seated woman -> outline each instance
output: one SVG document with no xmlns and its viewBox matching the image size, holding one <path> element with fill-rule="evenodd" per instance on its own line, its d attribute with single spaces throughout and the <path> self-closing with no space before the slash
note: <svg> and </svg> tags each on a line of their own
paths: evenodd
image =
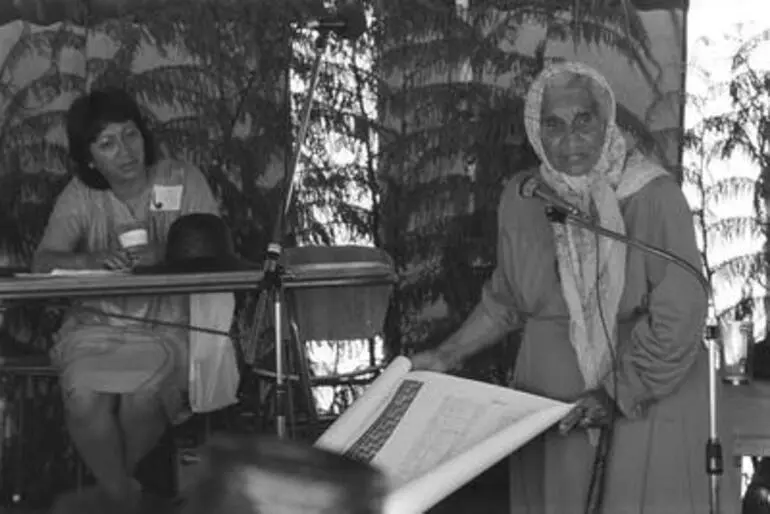
<svg viewBox="0 0 770 514">
<path fill-rule="evenodd" d="M 103 497 L 119 512 L 130 511 L 141 498 L 139 485 L 132 479 L 136 465 L 153 448 L 170 423 L 183 416 L 187 383 L 187 352 L 189 307 L 186 295 L 99 298 L 78 301 L 68 313 L 51 354 L 60 372 L 67 426 L 79 453 L 96 478 Z M 58 198 L 32 264 L 35 271 L 46 272 L 56 269 L 128 269 L 136 265 L 152 265 L 162 260 L 167 233 L 175 219 L 192 212 L 218 213 L 218 205 L 201 171 L 180 161 L 157 159 L 153 139 L 134 100 L 123 90 L 109 89 L 92 92 L 75 100 L 66 115 L 66 129 L 75 175 Z M 145 229 L 147 243 L 124 250 L 119 237 L 124 231 Z M 180 326 L 158 325 L 151 320 L 163 320 Z"/>
</svg>

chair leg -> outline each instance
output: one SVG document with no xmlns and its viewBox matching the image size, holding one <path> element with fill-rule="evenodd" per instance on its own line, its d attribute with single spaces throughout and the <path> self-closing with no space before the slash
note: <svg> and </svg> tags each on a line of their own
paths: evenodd
<svg viewBox="0 0 770 514">
<path fill-rule="evenodd" d="M 300 394 L 303 405 L 307 410 L 310 431 L 315 432 L 318 422 L 317 408 L 312 392 L 308 354 L 300 335 L 300 331 L 294 317 L 290 297 L 284 297 L 282 304 L 282 316 L 286 317 L 286 323 L 282 322 L 283 327 L 287 327 L 290 333 L 285 335 L 279 344 L 283 344 L 284 378 L 287 389 L 286 406 L 286 421 L 288 434 L 294 434 L 296 427 L 296 421 L 294 396 L 295 392 Z M 262 324 L 261 320 L 270 319 L 275 312 L 263 307 L 268 304 L 262 303 L 264 312 L 258 312 L 254 323 L 251 328 L 248 346 L 239 354 L 244 370 L 259 371 L 256 366 L 254 349 L 257 345 L 256 341 L 261 332 L 253 326 Z M 248 385 L 242 381 L 240 392 L 241 399 L 245 399 Z M 255 382 L 259 384 L 260 376 L 258 372 L 255 376 Z M 244 378 L 250 373 L 243 373 Z M 274 376 L 271 372 L 267 376 Z"/>
<path fill-rule="evenodd" d="M 317 406 L 313 395 L 310 379 L 309 359 L 305 345 L 301 338 L 299 329 L 292 315 L 289 319 L 289 326 L 291 333 L 291 338 L 293 345 L 293 356 L 297 374 L 299 378 L 300 391 L 306 404 L 305 406 L 308 412 L 308 422 L 310 431 L 314 433 L 317 428 L 318 422 Z"/>
</svg>

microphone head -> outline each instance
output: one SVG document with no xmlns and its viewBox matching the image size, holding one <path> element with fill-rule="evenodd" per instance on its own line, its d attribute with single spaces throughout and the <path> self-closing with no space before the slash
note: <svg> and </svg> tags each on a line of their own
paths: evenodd
<svg viewBox="0 0 770 514">
<path fill-rule="evenodd" d="M 346 2 L 341 5 L 337 11 L 337 17 L 343 22 L 343 26 L 335 32 L 341 37 L 350 40 L 354 40 L 360 37 L 367 29 L 367 21 L 365 11 L 362 5 L 354 2 Z"/>
<path fill-rule="evenodd" d="M 533 174 L 522 181 L 519 187 L 519 193 L 522 197 L 527 198 L 534 198 L 536 191 L 540 185 L 540 181 L 538 177 Z"/>
</svg>

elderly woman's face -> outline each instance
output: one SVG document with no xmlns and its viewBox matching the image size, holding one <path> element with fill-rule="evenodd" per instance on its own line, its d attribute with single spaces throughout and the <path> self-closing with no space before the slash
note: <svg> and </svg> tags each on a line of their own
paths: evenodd
<svg viewBox="0 0 770 514">
<path fill-rule="evenodd" d="M 145 163 L 144 139 L 139 129 L 133 121 L 117 123 L 111 123 L 106 126 L 90 146 L 91 153 L 95 167 L 103 174 L 109 183 L 125 183 L 138 179 L 142 179 L 146 176 Z"/>
<path fill-rule="evenodd" d="M 547 158 L 556 171 L 575 176 L 579 176 L 590 172 L 599 159 L 603 147 L 606 124 L 598 110 L 597 105 L 590 93 L 583 88 L 554 88 L 546 89 L 543 100 L 541 122 L 541 135 L 543 147 Z"/>
</svg>

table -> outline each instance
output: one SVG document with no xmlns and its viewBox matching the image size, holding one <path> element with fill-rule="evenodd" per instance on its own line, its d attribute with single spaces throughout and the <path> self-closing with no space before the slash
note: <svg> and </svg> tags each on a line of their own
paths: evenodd
<svg viewBox="0 0 770 514">
<path fill-rule="evenodd" d="M 762 381 L 756 380 L 749 384 L 738 386 L 725 385 L 723 389 L 723 398 L 720 406 L 728 422 L 735 444 L 734 455 L 759 456 L 770 457 L 770 381 Z"/>
<path fill-rule="evenodd" d="M 723 440 L 726 436 L 731 436 L 733 444 L 732 456 L 724 454 L 724 471 L 726 475 L 732 475 L 737 484 L 741 484 L 741 457 L 747 456 L 764 457 L 770 457 L 770 381 L 754 380 L 751 384 L 737 386 L 729 385 L 723 385 L 723 392 L 719 408 L 723 417 L 727 421 L 725 425 L 729 433 L 722 436 Z"/>
<path fill-rule="evenodd" d="M 42 278 L 0 278 L 0 301 L 9 300 L 33 300 L 40 299 L 127 295 L 203 293 L 256 290 L 260 288 L 264 274 L 260 270 L 228 272 L 169 274 L 142 274 L 118 273 L 107 275 L 53 276 Z"/>
</svg>

